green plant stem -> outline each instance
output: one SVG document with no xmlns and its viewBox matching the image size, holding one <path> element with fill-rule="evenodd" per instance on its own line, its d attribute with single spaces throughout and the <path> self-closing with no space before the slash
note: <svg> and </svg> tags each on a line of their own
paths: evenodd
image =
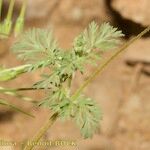
<svg viewBox="0 0 150 150">
<path fill-rule="evenodd" d="M 58 117 L 58 114 L 56 113 L 52 115 L 45 124 L 38 132 L 35 136 L 31 141 L 34 141 L 33 142 L 34 143 L 38 143 L 39 141 L 48 129 L 51 127 Z M 32 145 L 32 142 L 30 142 L 31 144 L 28 143 L 27 142 L 25 147 L 24 150 L 31 150 L 36 146 L 34 144 Z"/>
<path fill-rule="evenodd" d="M 7 18 L 6 20 L 11 20 L 12 16 L 13 9 L 15 1 L 16 0 L 10 0 L 10 3 L 8 11 Z"/>
<path fill-rule="evenodd" d="M 24 0 L 22 6 L 21 11 L 19 17 L 24 18 L 27 5 L 27 0 Z"/>
<path fill-rule="evenodd" d="M 24 18 L 26 9 L 27 7 L 27 0 L 24 0 L 23 3 L 21 10 L 20 17 Z"/>
<path fill-rule="evenodd" d="M 2 7 L 3 0 L 0 0 L 0 22 L 1 20 Z"/>
<path fill-rule="evenodd" d="M 16 24 L 14 29 L 15 35 L 16 36 L 20 34 L 23 30 L 24 26 L 25 15 L 27 4 L 27 0 L 24 0 L 22 6 L 19 17 L 17 19 Z"/>
<path fill-rule="evenodd" d="M 118 50 L 107 60 L 101 65 L 97 68 L 95 72 L 82 84 L 75 93 L 75 94 L 72 95 L 72 99 L 75 100 L 77 97 L 78 99 L 78 97 L 88 84 L 95 79 L 96 76 L 104 70 L 104 68 L 106 68 L 109 63 L 113 61 L 111 60 L 113 60 L 122 52 L 129 46 L 137 40 L 139 39 L 145 34 L 150 31 L 150 26 L 147 27 L 147 28 L 135 37 L 130 40 L 126 43 Z"/>
<path fill-rule="evenodd" d="M 13 68 L 5 69 L 0 70 L 0 81 L 6 81 L 11 80 L 17 77 L 21 74 L 26 73 L 28 68 L 32 65 L 28 64 L 26 65 L 18 66 Z"/>
</svg>

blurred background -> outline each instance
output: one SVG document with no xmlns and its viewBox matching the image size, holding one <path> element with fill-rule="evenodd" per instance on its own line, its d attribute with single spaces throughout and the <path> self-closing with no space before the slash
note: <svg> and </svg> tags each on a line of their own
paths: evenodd
<svg viewBox="0 0 150 150">
<path fill-rule="evenodd" d="M 65 122 L 57 121 L 53 126 L 46 134 L 44 138 L 46 140 L 75 140 L 77 144 L 77 147 L 42 147 L 38 150 L 123 150 L 150 150 L 150 37 L 148 33 L 141 39 L 137 41 L 133 44 L 107 67 L 104 72 L 95 79 L 86 89 L 85 93 L 97 101 L 102 109 L 103 113 L 103 118 L 101 122 L 101 130 L 91 139 L 83 140 L 78 129 L 71 121 Z M 25 22 L 25 30 L 32 27 L 36 27 L 49 28 L 53 30 L 56 37 L 63 48 L 71 48 L 73 39 L 77 35 L 93 20 L 99 23 L 108 22 L 112 25 L 119 28 L 126 35 L 122 42 L 125 42 L 136 35 L 149 25 L 150 25 L 150 0 L 28 0 Z M 10 102 L 22 107 L 26 110 L 33 113 L 36 117 L 35 119 L 29 118 L 5 107 L 0 106 L 0 139 L 3 139 L 13 141 L 24 141 L 32 137 L 43 124 L 49 115 L 49 111 L 42 108 L 36 108 L 26 102 L 23 102 L 11 97 L 9 97 Z M 6 66 L 7 68 L 16 66 L 24 63 L 17 60 L 16 57 L 9 49 L 14 40 L 13 37 L 6 40 L 0 40 L 0 64 Z M 3 87 L 28 87 L 30 86 L 39 79 L 39 74 L 25 74 L 14 80 L 6 83 L 0 83 Z M 94 69 L 89 66 L 84 77 L 77 75 L 74 82 L 74 88 L 79 87 L 80 83 L 87 78 Z M 22 2 L 22 0 L 16 0 L 14 9 L 13 20 L 15 20 L 19 13 Z M 43 96 L 43 92 L 26 92 L 25 94 L 34 98 L 35 100 L 39 100 Z M 2 12 L 2 20 L 6 15 L 9 4 L 9 0 L 4 0 Z M 2 146 L 0 150 L 20 150 L 19 146 L 14 147 L 12 146 Z M 108 53 L 106 57 L 110 55 L 113 51 Z"/>
</svg>

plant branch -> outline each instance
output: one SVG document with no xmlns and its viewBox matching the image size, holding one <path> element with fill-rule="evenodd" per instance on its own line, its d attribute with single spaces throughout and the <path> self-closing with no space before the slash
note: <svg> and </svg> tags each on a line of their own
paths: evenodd
<svg viewBox="0 0 150 150">
<path fill-rule="evenodd" d="M 1 22 L 1 17 L 2 9 L 2 5 L 3 1 L 1 0 L 0 1 L 0 20 Z"/>
<path fill-rule="evenodd" d="M 7 20 L 11 20 L 12 16 L 13 9 L 15 1 L 16 0 L 10 0 L 10 6 L 9 7 L 7 16 Z"/>
<path fill-rule="evenodd" d="M 92 82 L 90 81 L 93 81 L 98 74 L 102 72 L 105 67 L 107 67 L 108 64 L 113 60 L 122 52 L 130 45 L 134 42 L 140 38 L 150 30 L 150 26 L 147 28 L 142 32 L 132 39 L 126 43 L 118 50 L 107 60 L 101 65 L 98 68 L 89 78 L 89 79 L 85 81 L 75 93 L 76 94 L 73 94 L 71 98 L 74 100 L 78 97 L 88 84 Z M 32 141 L 37 143 L 45 133 L 52 125 L 56 120 L 59 116 L 58 117 L 58 113 L 56 113 L 51 116 L 51 117 L 40 130 L 35 136 Z M 34 145 L 28 145 L 28 143 L 27 143 L 24 150 L 32 150 L 34 147 Z"/>
<path fill-rule="evenodd" d="M 0 83 L 2 81 L 6 81 L 11 80 L 19 76 L 19 75 L 24 73 L 27 72 L 27 69 L 32 66 L 29 64 L 26 65 L 24 65 L 18 66 L 13 68 L 5 69 L 0 70 Z"/>
<path fill-rule="evenodd" d="M 39 131 L 35 136 L 30 143 L 26 143 L 26 145 L 24 149 L 25 150 L 32 150 L 34 148 L 35 144 L 33 143 L 36 143 L 37 144 L 42 137 L 49 128 L 51 127 L 58 117 L 58 114 L 56 113 L 52 115 L 45 124 Z"/>
<path fill-rule="evenodd" d="M 40 90 L 45 90 L 45 88 L 37 88 L 39 89 L 31 87 L 23 88 L 18 88 L 14 89 L 8 88 L 4 88 L 0 87 L 0 93 L 11 92 L 16 92 L 23 91 L 27 91 Z M 50 89 L 50 88 L 49 87 L 49 89 Z"/>
<path fill-rule="evenodd" d="M 24 18 L 27 5 L 27 0 L 24 0 L 22 6 L 21 11 L 19 17 Z"/>
<path fill-rule="evenodd" d="M 72 97 L 74 99 L 76 99 L 79 95 L 90 82 L 93 81 L 96 76 L 103 71 L 104 68 L 107 67 L 108 64 L 122 52 L 130 45 L 134 42 L 140 38 L 150 30 L 150 26 L 147 28 L 142 32 L 134 38 L 130 40 L 130 41 L 126 43 L 117 51 L 107 60 L 106 61 L 103 65 L 99 66 L 97 70 L 90 76 L 88 80 L 84 82 L 81 86 L 75 93 Z M 45 133 L 52 125 L 56 120 L 58 118 L 58 114 L 56 112 L 45 124 L 33 139 L 33 142 L 38 142 Z M 26 145 L 25 149 L 23 150 L 32 150 L 34 147 L 34 145 Z"/>
<path fill-rule="evenodd" d="M 135 37 L 130 40 L 126 43 L 120 48 L 107 60 L 101 65 L 100 65 L 94 73 L 83 83 L 75 93 L 75 94 L 72 95 L 72 99 L 75 100 L 77 97 L 78 99 L 78 97 L 88 84 L 92 82 L 98 74 L 102 72 L 108 65 L 110 63 L 122 52 L 133 43 L 137 40 L 139 39 L 145 34 L 150 31 L 150 26 L 147 27 L 147 28 Z"/>
</svg>

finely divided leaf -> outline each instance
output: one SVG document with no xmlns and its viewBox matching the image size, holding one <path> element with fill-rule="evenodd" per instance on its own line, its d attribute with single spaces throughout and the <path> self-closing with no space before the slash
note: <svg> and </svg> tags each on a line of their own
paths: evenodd
<svg viewBox="0 0 150 150">
<path fill-rule="evenodd" d="M 49 107 L 54 113 L 58 113 L 60 118 L 63 120 L 67 120 L 72 118 L 80 129 L 81 133 L 84 138 L 88 138 L 93 136 L 93 135 L 98 129 L 100 125 L 100 121 L 102 117 L 101 111 L 95 101 L 90 98 L 87 98 L 83 96 L 80 96 L 77 100 L 73 101 L 73 100 L 66 96 L 63 95 L 65 95 L 64 93 L 60 100 L 59 97 L 60 95 L 54 98 L 53 99 L 53 95 L 50 99 L 50 96 L 43 104 L 42 102 L 42 106 L 44 103 L 49 106 Z"/>
<path fill-rule="evenodd" d="M 83 96 L 80 96 L 78 100 L 77 101 L 77 105 L 76 109 L 75 118 L 74 118 L 76 122 L 76 123 L 79 127 L 82 135 L 84 138 L 88 138 L 93 136 L 93 135 L 98 129 L 100 125 L 100 121 L 102 117 L 101 111 L 99 107 L 98 106 L 95 101 L 90 98 L 87 98 Z"/>
<path fill-rule="evenodd" d="M 53 37 L 52 33 L 47 30 L 35 28 L 33 29 L 31 29 L 23 34 L 23 36 L 13 45 L 12 50 L 19 55 L 18 56 L 18 57 L 24 60 L 29 62 L 29 63 L 33 64 L 33 68 L 32 69 L 40 67 L 44 67 L 55 63 L 59 57 L 59 49 L 56 41 Z"/>
<path fill-rule="evenodd" d="M 99 48 L 101 50 L 106 50 L 115 48 L 119 43 L 119 38 L 123 36 L 124 36 L 121 31 L 117 31 L 117 28 L 113 28 L 113 27 L 108 24 L 110 23 L 105 23 L 100 26 L 99 26 L 94 22 L 92 22 L 87 29 L 85 29 L 83 33 L 82 33 L 76 38 L 75 39 L 74 44 L 74 48 L 76 52 L 88 53 L 92 51 L 91 50 L 95 48 Z"/>
</svg>

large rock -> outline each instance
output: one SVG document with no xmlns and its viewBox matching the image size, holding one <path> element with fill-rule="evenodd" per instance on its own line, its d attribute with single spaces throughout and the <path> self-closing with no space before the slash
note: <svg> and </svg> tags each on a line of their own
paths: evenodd
<svg viewBox="0 0 150 150">
<path fill-rule="evenodd" d="M 145 26 L 150 25 L 150 8 L 149 10 L 150 4 L 150 0 L 112 0 L 112 7 L 117 11 L 125 18 L 133 21 L 137 23 L 141 24 Z"/>
<path fill-rule="evenodd" d="M 134 66 L 137 64 L 139 64 L 139 63 L 143 65 L 142 70 L 143 71 L 149 74 L 150 74 L 150 51 L 149 47 L 150 43 L 150 39 L 142 39 L 138 40 L 128 48 L 124 58 L 127 63 Z"/>
<path fill-rule="evenodd" d="M 53 1 L 47 0 L 28 0 L 27 3 L 27 18 L 31 19 L 36 18 L 40 18 L 48 16 L 50 11 L 57 2 L 59 2 L 59 0 L 51 0 Z M 21 3 L 22 5 L 23 0 L 16 0 L 16 4 L 15 6 L 19 8 L 20 6 L 21 8 Z"/>
<path fill-rule="evenodd" d="M 62 0 L 59 6 L 59 10 L 58 11 L 60 15 L 62 22 L 63 20 L 76 22 L 80 21 L 84 22 L 88 22 L 94 19 L 96 19 L 102 21 L 108 21 L 110 19 L 109 16 L 107 8 L 105 2 L 105 0 L 92 0 L 94 1 L 88 0 L 84 1 L 78 0 L 74 1 L 74 0 L 67 1 L 69 0 Z"/>
<path fill-rule="evenodd" d="M 54 1 L 46 0 L 35 0 L 29 1 L 31 0 L 28 1 L 27 14 L 27 19 L 31 19 L 30 20 L 37 18 L 35 19 L 45 18 L 45 22 L 46 21 L 50 19 L 52 22 L 55 21 L 59 23 L 66 23 L 64 22 L 71 23 L 85 22 L 87 23 L 92 20 L 99 20 L 100 22 L 109 21 L 110 19 L 107 7 L 106 6 L 105 0 L 92 0 L 94 1 L 89 0 L 83 1 L 79 0 L 73 1 L 75 0 L 52 0 Z M 16 0 L 18 1 L 18 5 L 19 7 L 22 1 L 22 0 Z"/>
</svg>

